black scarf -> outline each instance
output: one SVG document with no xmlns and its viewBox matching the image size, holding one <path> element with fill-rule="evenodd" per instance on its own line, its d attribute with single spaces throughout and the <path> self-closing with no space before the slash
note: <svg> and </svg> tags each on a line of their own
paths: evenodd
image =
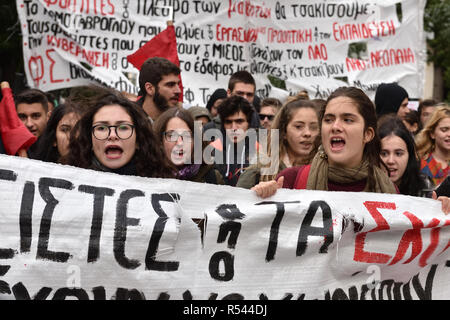
<svg viewBox="0 0 450 320">
<path fill-rule="evenodd" d="M 119 168 L 115 169 L 111 169 L 107 167 L 100 163 L 98 159 L 94 156 L 93 156 L 91 169 L 98 171 L 109 172 L 115 173 L 121 175 L 138 176 L 136 167 L 134 159 L 134 157 L 125 165 Z"/>
</svg>

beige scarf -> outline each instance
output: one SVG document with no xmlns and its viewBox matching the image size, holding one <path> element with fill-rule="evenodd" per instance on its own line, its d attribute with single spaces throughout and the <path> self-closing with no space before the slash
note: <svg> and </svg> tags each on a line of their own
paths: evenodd
<svg viewBox="0 0 450 320">
<path fill-rule="evenodd" d="M 311 167 L 307 183 L 307 189 L 312 190 L 328 190 L 328 181 L 345 184 L 362 180 L 367 178 L 369 165 L 367 161 L 362 162 L 359 167 L 347 169 L 333 167 L 328 164 L 327 156 L 323 150 L 322 145 L 311 163 Z M 371 192 L 382 193 L 387 193 L 396 194 L 397 192 L 396 188 L 387 175 L 383 170 L 375 166 L 374 168 L 373 166 L 375 182 L 375 191 Z M 367 183 L 364 191 L 369 192 Z"/>
</svg>

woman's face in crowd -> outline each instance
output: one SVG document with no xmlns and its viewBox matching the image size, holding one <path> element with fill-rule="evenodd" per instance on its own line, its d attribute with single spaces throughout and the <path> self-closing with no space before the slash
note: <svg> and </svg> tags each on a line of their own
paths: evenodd
<svg viewBox="0 0 450 320">
<path fill-rule="evenodd" d="M 56 130 L 56 138 L 55 145 L 57 149 L 60 156 L 64 156 L 68 154 L 69 150 L 70 133 L 72 129 L 75 125 L 79 118 L 79 117 L 76 113 L 72 112 L 63 116 L 58 123 Z"/>
<path fill-rule="evenodd" d="M 388 167 L 390 180 L 398 185 L 401 181 L 401 179 L 407 167 L 409 156 L 408 150 L 405 141 L 401 138 L 392 134 L 381 139 L 381 151 L 380 155 L 383 162 Z"/>
<path fill-rule="evenodd" d="M 319 133 L 319 126 L 317 113 L 311 108 L 300 108 L 295 111 L 291 120 L 286 127 L 286 138 L 288 145 L 288 154 L 296 159 L 306 157 L 310 154 L 314 147 L 314 142 Z"/>
<path fill-rule="evenodd" d="M 134 125 L 133 121 L 131 117 L 124 108 L 119 105 L 107 105 L 98 110 L 93 119 L 93 127 L 100 125 L 99 130 L 105 132 L 106 137 L 108 129 L 106 126 L 117 126 L 110 128 L 110 135 L 104 140 L 99 140 L 92 133 L 92 138 L 93 150 L 95 155 L 101 164 L 110 169 L 117 169 L 122 167 L 130 162 L 134 155 L 136 150 L 136 133 L 133 128 L 131 136 L 129 133 L 131 133 L 129 125 Z M 119 138 L 117 132 L 123 137 L 130 136 L 126 139 Z"/>
<path fill-rule="evenodd" d="M 439 149 L 441 152 L 445 152 L 446 153 L 450 152 L 450 118 L 448 118 L 450 117 L 444 118 L 438 122 L 438 124 L 435 129 L 431 134 L 431 138 L 435 140 L 435 149 Z"/>
<path fill-rule="evenodd" d="M 358 166 L 362 160 L 365 144 L 374 138 L 374 131 L 371 127 L 364 131 L 365 122 L 358 110 L 357 104 L 350 98 L 346 97 L 338 97 L 333 99 L 327 104 L 324 116 L 322 122 L 322 143 L 328 158 L 329 165 L 336 167 L 349 168 L 354 168 Z"/>
<path fill-rule="evenodd" d="M 186 163 L 190 163 L 191 156 L 193 148 L 193 134 L 186 123 L 181 118 L 176 117 L 169 120 L 166 126 L 165 134 L 164 132 L 163 137 L 163 141 L 165 153 L 167 158 L 176 166 L 181 166 Z"/>
</svg>

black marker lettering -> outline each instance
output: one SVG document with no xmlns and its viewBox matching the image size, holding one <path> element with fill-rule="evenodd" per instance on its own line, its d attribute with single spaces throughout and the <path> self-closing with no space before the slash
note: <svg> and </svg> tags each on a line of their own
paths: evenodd
<svg viewBox="0 0 450 320">
<path fill-rule="evenodd" d="M 0 169 L 0 179 L 2 180 L 11 181 L 15 182 L 17 178 L 17 174 L 14 171 L 8 170 Z"/>
<path fill-rule="evenodd" d="M 92 290 L 94 296 L 94 300 L 106 300 L 106 292 L 104 287 L 102 286 L 96 286 L 98 287 L 94 287 Z"/>
<path fill-rule="evenodd" d="M 0 294 L 11 294 L 11 290 L 8 283 L 4 281 L 0 280 Z"/>
<path fill-rule="evenodd" d="M 143 191 L 130 189 L 131 190 L 126 190 L 121 193 L 117 204 L 116 215 L 116 223 L 114 233 L 114 237 L 113 246 L 114 256 L 117 262 L 123 267 L 127 269 L 135 269 L 140 266 L 140 262 L 136 260 L 130 259 L 125 256 L 125 246 L 127 230 L 127 226 L 137 226 L 140 220 L 135 218 L 128 218 L 127 213 L 128 203 L 131 198 L 139 197 L 143 197 L 144 195 Z"/>
<path fill-rule="evenodd" d="M 35 186 L 33 182 L 27 181 L 25 184 L 23 192 L 21 205 L 19 222 L 20 228 L 20 249 L 21 253 L 30 252 L 30 250 L 32 239 L 32 210 L 34 202 Z"/>
<path fill-rule="evenodd" d="M 274 259 L 277 247 L 278 239 L 279 227 L 285 212 L 285 208 L 284 203 L 300 203 L 300 201 L 278 202 L 274 202 L 266 201 L 264 202 L 258 203 L 255 205 L 260 205 L 275 204 L 277 209 L 276 214 L 271 226 L 269 243 L 268 248 L 266 254 L 266 263 Z"/>
<path fill-rule="evenodd" d="M 11 267 L 12 266 L 6 265 L 7 266 L 0 265 L 0 276 L 4 276 L 8 271 Z"/>
<path fill-rule="evenodd" d="M 18 282 L 20 283 L 15 284 L 12 288 L 13 293 L 16 300 L 31 300 L 30 294 L 22 282 Z M 47 287 L 42 287 L 36 294 L 33 299 L 34 300 L 44 300 L 48 297 L 52 290 L 51 288 Z"/>
<path fill-rule="evenodd" d="M 193 297 L 190 291 L 189 290 L 185 290 L 187 291 L 183 292 L 183 300 L 193 300 Z"/>
<path fill-rule="evenodd" d="M 308 236 L 323 236 L 325 239 L 324 244 L 320 247 L 319 253 L 327 253 L 328 247 L 333 241 L 333 229 L 331 209 L 327 203 L 323 201 L 312 201 L 310 205 L 303 221 L 300 229 L 297 248 L 296 255 L 299 256 L 303 255 L 305 253 L 307 246 L 307 242 Z M 310 226 L 320 206 L 322 212 L 323 218 L 324 227 L 322 228 L 314 227 Z"/>
<path fill-rule="evenodd" d="M 244 296 L 240 294 L 236 293 L 233 293 L 229 294 L 223 297 L 222 300 L 244 300 Z"/>
<path fill-rule="evenodd" d="M 179 200 L 180 198 L 178 194 L 172 194 L 167 193 L 163 194 L 152 194 L 151 199 L 151 203 L 154 210 L 158 215 L 150 240 L 147 252 L 145 261 L 147 270 L 166 271 L 177 271 L 179 267 L 179 261 L 156 261 L 156 256 L 158 249 L 159 243 L 163 234 L 166 222 L 169 218 L 165 213 L 161 206 L 160 202 L 164 201 L 167 202 L 175 202 L 175 200 Z"/>
<path fill-rule="evenodd" d="M 412 298 L 410 290 L 410 282 L 408 281 L 405 285 L 404 283 L 403 290 L 403 294 L 404 300 L 412 300 Z"/>
<path fill-rule="evenodd" d="M 66 300 L 67 297 L 74 297 L 78 299 L 79 300 L 89 300 L 89 297 L 85 290 L 84 290 L 80 288 L 61 288 L 56 291 L 54 295 L 53 300 Z"/>
<path fill-rule="evenodd" d="M 48 250 L 48 244 L 50 235 L 51 221 L 54 210 L 59 201 L 55 199 L 50 191 L 50 187 L 54 187 L 68 190 L 72 190 L 74 187 L 72 183 L 66 180 L 49 178 L 41 178 L 39 181 L 39 191 L 42 198 L 46 203 L 41 221 L 36 259 L 45 259 L 57 262 L 67 262 L 71 254 L 64 252 L 54 252 Z"/>
<path fill-rule="evenodd" d="M 219 215 L 225 219 L 229 220 L 242 219 L 245 217 L 245 213 L 244 215 L 235 204 L 223 204 L 218 207 L 217 207 L 216 211 Z"/>
<path fill-rule="evenodd" d="M 387 291 L 386 289 L 388 300 L 392 300 L 392 293 L 391 295 L 392 288 L 394 284 L 394 280 L 390 279 L 389 280 L 385 280 L 380 283 L 379 294 L 379 300 L 384 300 L 383 297 L 383 293 L 384 287 L 387 287 Z"/>
<path fill-rule="evenodd" d="M 93 209 L 93 213 L 89 243 L 88 256 L 88 262 L 94 262 L 98 260 L 100 253 L 100 248 L 99 250 L 103 216 L 103 212 L 104 206 L 105 196 L 111 196 L 115 193 L 113 189 L 105 188 L 100 188 L 87 185 L 80 185 L 78 189 L 81 193 L 82 192 L 94 195 Z"/>
<path fill-rule="evenodd" d="M 119 300 L 146 300 L 145 297 L 144 293 L 139 291 L 136 289 L 117 288 L 116 295 L 116 299 Z"/>
<path fill-rule="evenodd" d="M 437 267 L 437 265 L 432 265 L 426 279 L 425 288 L 421 285 L 419 278 L 419 274 L 415 275 L 412 280 L 412 282 L 414 289 L 420 300 L 432 300 L 432 292 L 433 282 Z"/>
<path fill-rule="evenodd" d="M 343 289 L 339 288 L 338 288 L 333 292 L 332 296 L 332 300 L 349 300 L 348 296 L 346 294 Z"/>
<path fill-rule="evenodd" d="M 158 300 L 169 300 L 170 296 L 170 295 L 166 293 L 168 292 L 163 292 L 161 293 L 160 293 L 157 299 Z"/>
<path fill-rule="evenodd" d="M 230 234 L 228 241 L 228 248 L 234 249 L 237 242 L 237 239 L 241 229 L 241 223 L 236 222 L 232 221 L 228 221 L 221 224 L 220 227 L 218 236 L 217 243 L 223 243 L 226 239 L 227 235 Z"/>
<path fill-rule="evenodd" d="M 221 252 L 217 252 L 211 257 L 209 265 L 209 272 L 212 278 L 221 281 L 229 281 L 233 279 L 234 275 L 234 256 L 228 252 L 224 251 L 219 251 Z M 219 265 L 222 260 L 226 271 L 222 274 L 219 273 Z"/>
</svg>

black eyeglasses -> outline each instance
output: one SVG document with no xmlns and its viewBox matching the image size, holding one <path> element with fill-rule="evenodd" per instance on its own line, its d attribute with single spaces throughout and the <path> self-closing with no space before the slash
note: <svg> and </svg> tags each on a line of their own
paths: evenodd
<svg viewBox="0 0 450 320">
<path fill-rule="evenodd" d="M 111 133 L 111 128 L 114 128 L 116 136 L 120 139 L 123 140 L 129 139 L 133 134 L 134 130 L 134 125 L 128 124 L 121 124 L 113 126 L 103 125 L 105 124 L 100 124 L 92 127 L 92 132 L 94 136 L 97 140 L 107 140 Z"/>
<path fill-rule="evenodd" d="M 171 131 L 163 132 L 166 141 L 170 142 L 174 142 L 178 141 L 179 137 L 181 137 L 183 142 L 191 142 L 192 138 L 192 133 L 189 131 L 178 132 L 173 130 L 169 130 Z"/>
<path fill-rule="evenodd" d="M 266 117 L 267 117 L 269 121 L 272 121 L 274 119 L 274 115 L 260 114 L 259 113 L 259 117 L 262 122 Z"/>
</svg>

